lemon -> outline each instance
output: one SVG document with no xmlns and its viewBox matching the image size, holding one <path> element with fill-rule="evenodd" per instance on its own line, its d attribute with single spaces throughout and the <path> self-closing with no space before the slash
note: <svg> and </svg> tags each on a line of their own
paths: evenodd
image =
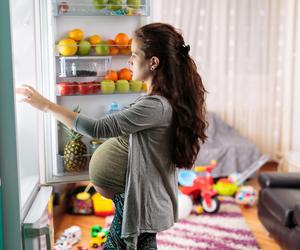
<svg viewBox="0 0 300 250">
<path fill-rule="evenodd" d="M 76 54 L 78 48 L 77 45 L 76 41 L 72 40 L 74 39 L 66 38 L 68 39 L 63 39 L 59 41 L 58 46 L 58 50 L 61 55 L 66 56 L 71 56 Z"/>
<path fill-rule="evenodd" d="M 70 38 L 76 41 L 81 41 L 84 37 L 84 32 L 82 30 L 78 29 L 74 29 L 70 31 L 69 34 L 69 38 Z"/>
</svg>

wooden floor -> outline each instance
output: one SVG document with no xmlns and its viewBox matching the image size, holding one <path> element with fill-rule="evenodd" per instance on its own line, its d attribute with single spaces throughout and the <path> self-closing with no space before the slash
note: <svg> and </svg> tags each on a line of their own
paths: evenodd
<svg viewBox="0 0 300 250">
<path fill-rule="evenodd" d="M 55 239 L 57 239 L 64 229 L 69 227 L 73 225 L 77 225 L 81 227 L 83 234 L 83 238 L 80 243 L 72 249 L 78 249 L 77 246 L 81 246 L 85 248 L 89 248 L 88 247 L 90 236 L 90 230 L 93 225 L 98 224 L 102 226 L 104 225 L 104 219 L 100 217 L 94 216 L 77 216 L 66 214 L 58 221 L 54 221 L 55 227 Z M 256 206 L 252 208 L 242 208 L 242 213 L 248 225 L 253 232 L 262 250 L 279 250 L 281 249 L 278 245 L 268 234 L 260 222 L 257 216 L 257 211 Z M 260 170 L 262 171 L 276 171 L 276 164 L 269 163 Z M 259 186 L 256 179 L 252 179 L 248 184 L 254 186 L 258 192 Z"/>
</svg>

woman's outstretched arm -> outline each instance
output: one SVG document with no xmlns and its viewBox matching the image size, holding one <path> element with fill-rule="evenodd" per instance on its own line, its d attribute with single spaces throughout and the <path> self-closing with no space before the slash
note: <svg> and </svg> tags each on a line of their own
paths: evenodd
<svg viewBox="0 0 300 250">
<path fill-rule="evenodd" d="M 52 115 L 59 121 L 66 125 L 67 127 L 72 128 L 73 124 L 74 121 L 77 115 L 77 113 L 69 110 L 59 105 L 52 102 L 38 93 L 35 89 L 30 86 L 26 85 L 22 85 L 22 86 L 16 88 L 16 93 L 20 94 L 24 96 L 25 97 L 19 101 L 21 102 L 25 102 L 36 108 L 40 110 L 51 114 Z"/>
</svg>

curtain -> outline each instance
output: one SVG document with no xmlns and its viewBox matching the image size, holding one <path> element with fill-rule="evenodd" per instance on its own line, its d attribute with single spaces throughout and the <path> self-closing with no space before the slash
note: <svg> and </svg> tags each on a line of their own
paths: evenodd
<svg viewBox="0 0 300 250">
<path fill-rule="evenodd" d="M 293 114 L 293 88 L 299 75 L 295 74 L 295 64 L 299 47 L 296 42 L 296 31 L 300 29 L 296 19 L 298 0 L 152 0 L 152 9 L 151 22 L 167 22 L 180 29 L 183 34 L 186 43 L 191 46 L 191 55 L 197 64 L 198 70 L 209 93 L 207 97 L 207 104 L 208 110 L 216 112 L 225 122 L 237 129 L 240 133 L 258 146 L 262 153 L 266 153 L 274 159 L 282 152 L 290 151 L 291 145 L 291 137 Z"/>
</svg>

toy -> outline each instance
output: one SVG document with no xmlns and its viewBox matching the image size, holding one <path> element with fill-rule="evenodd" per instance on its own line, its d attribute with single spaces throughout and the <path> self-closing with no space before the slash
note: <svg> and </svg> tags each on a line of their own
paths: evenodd
<svg viewBox="0 0 300 250">
<path fill-rule="evenodd" d="M 104 229 L 100 226 L 98 225 L 94 225 L 91 230 L 91 237 L 92 237 L 90 241 L 90 247 L 95 248 L 97 248 L 106 242 L 108 233 L 108 230 Z"/>
<path fill-rule="evenodd" d="M 88 200 L 90 197 L 90 193 L 88 193 L 88 192 L 92 186 L 92 183 L 89 183 L 83 192 L 80 192 L 76 194 L 76 198 L 79 200 Z"/>
<path fill-rule="evenodd" d="M 214 185 L 214 190 L 216 190 L 219 195 L 231 196 L 235 194 L 237 191 L 238 190 L 238 186 L 228 178 L 222 178 L 215 184 Z"/>
<path fill-rule="evenodd" d="M 81 230 L 79 226 L 73 226 L 71 227 L 66 229 L 61 236 L 57 241 L 54 247 L 54 250 L 71 250 L 73 245 L 77 243 L 81 240 L 81 236 L 82 234 Z"/>
<path fill-rule="evenodd" d="M 192 199 L 187 195 L 183 194 L 180 192 L 179 191 L 178 200 L 178 217 L 179 219 L 183 219 L 185 218 L 191 213 L 193 205 Z"/>
<path fill-rule="evenodd" d="M 202 214 L 203 213 L 203 209 L 201 205 L 198 205 L 196 209 L 196 213 L 198 214 Z"/>
<path fill-rule="evenodd" d="M 257 194 L 255 190 L 252 186 L 244 186 L 240 187 L 236 194 L 235 198 L 237 203 L 246 206 L 244 207 L 249 207 L 254 205 L 256 203 L 257 199 Z"/>
<path fill-rule="evenodd" d="M 239 186 L 243 183 L 249 178 L 261 167 L 269 160 L 269 156 L 265 155 L 262 155 L 258 160 L 253 163 L 243 172 L 239 174 L 233 173 L 235 174 L 230 175 L 230 178 L 235 180 L 233 181 L 236 182 L 236 185 Z"/>
<path fill-rule="evenodd" d="M 88 188 L 89 188 L 87 195 L 91 195 L 96 191 L 90 186 L 79 186 L 72 190 L 71 193 L 71 207 L 70 209 L 72 213 L 77 214 L 82 214 L 86 215 L 89 214 L 93 214 L 93 206 L 92 199 L 89 197 L 86 198 L 88 199 L 79 199 L 77 198 L 82 198 L 80 194 L 85 193 L 85 189 Z M 85 198 L 87 197 L 82 197 Z"/>
<path fill-rule="evenodd" d="M 213 179 L 211 175 L 212 170 L 216 167 L 216 161 L 211 161 L 211 164 L 207 166 L 195 166 L 194 170 L 197 172 L 204 172 L 207 174 L 204 176 L 198 176 L 191 173 L 188 174 L 186 171 L 193 171 L 189 170 L 179 171 L 179 182 L 182 186 L 180 189 L 182 193 L 188 195 L 192 195 L 196 200 L 200 195 L 200 202 L 204 211 L 208 213 L 215 213 L 219 210 L 220 204 L 217 196 L 217 192 L 213 188 Z M 191 184 L 186 186 L 185 184 Z M 182 182 L 180 180 L 185 180 Z"/>
<path fill-rule="evenodd" d="M 114 213 L 114 208 L 113 201 L 104 197 L 99 194 L 101 193 L 95 193 L 92 197 L 93 206 L 94 210 L 94 214 L 98 216 L 104 216 L 113 215 Z"/>
</svg>

